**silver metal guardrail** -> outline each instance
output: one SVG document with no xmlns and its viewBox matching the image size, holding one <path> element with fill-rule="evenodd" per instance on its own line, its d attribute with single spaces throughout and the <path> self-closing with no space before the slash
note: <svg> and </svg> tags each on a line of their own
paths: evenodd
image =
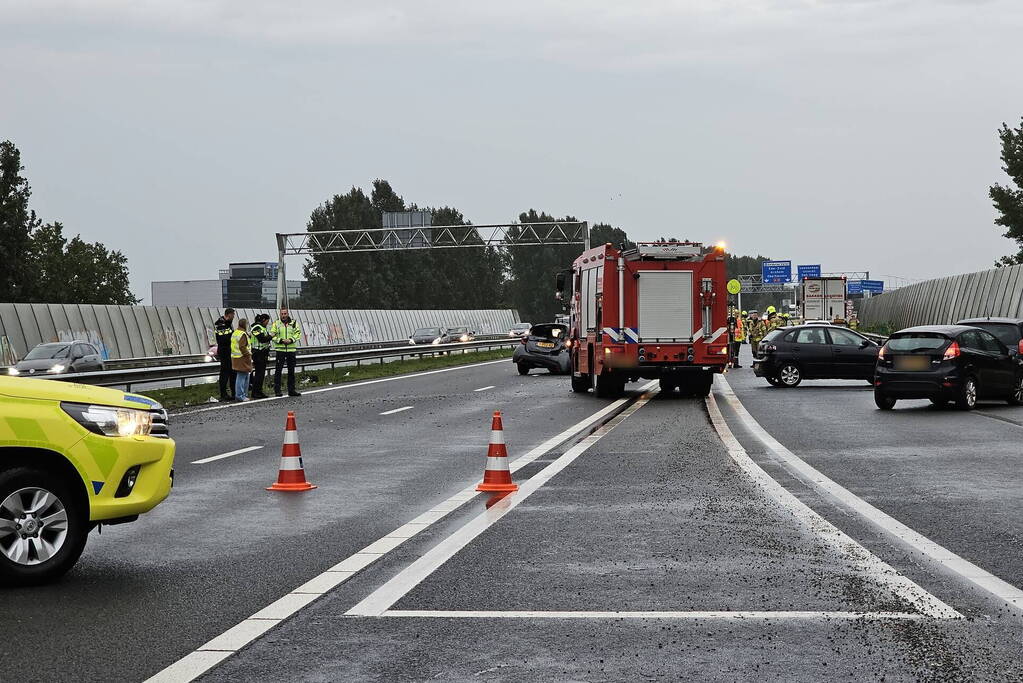
<svg viewBox="0 0 1023 683">
<path fill-rule="evenodd" d="M 353 364 L 360 365 L 365 361 L 379 361 L 382 365 L 388 358 L 401 360 L 407 357 L 435 356 L 456 351 L 478 351 L 509 347 L 521 343 L 519 338 L 502 337 L 497 339 L 479 340 L 470 342 L 432 345 L 403 345 L 383 348 L 300 354 L 296 357 L 296 369 L 303 371 L 310 366 L 335 368 L 338 364 Z M 123 387 L 130 392 L 133 385 L 159 382 L 180 381 L 181 388 L 186 386 L 186 380 L 203 377 L 216 377 L 219 373 L 219 363 L 201 362 L 153 367 L 144 367 L 52 375 L 34 375 L 33 378 L 73 382 L 101 386 Z"/>
</svg>

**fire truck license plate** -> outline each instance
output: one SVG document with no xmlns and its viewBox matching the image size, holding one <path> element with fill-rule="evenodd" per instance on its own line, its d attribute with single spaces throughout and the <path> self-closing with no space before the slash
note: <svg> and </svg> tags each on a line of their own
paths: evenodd
<svg viewBox="0 0 1023 683">
<path fill-rule="evenodd" d="M 537 346 L 543 348 L 553 348 L 555 344 L 552 342 L 539 342 L 538 341 Z"/>
</svg>

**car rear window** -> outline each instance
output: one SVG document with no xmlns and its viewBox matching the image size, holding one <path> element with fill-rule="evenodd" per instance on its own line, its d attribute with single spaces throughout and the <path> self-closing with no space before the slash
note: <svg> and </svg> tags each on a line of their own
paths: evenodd
<svg viewBox="0 0 1023 683">
<path fill-rule="evenodd" d="M 548 339 L 563 338 L 567 336 L 567 326 L 559 324 L 538 324 L 533 326 L 530 332 L 531 336 L 543 337 Z"/>
<path fill-rule="evenodd" d="M 893 351 L 916 352 L 935 350 L 942 348 L 950 341 L 948 337 L 937 333 L 913 333 L 911 334 L 894 336 L 889 339 L 887 343 L 887 348 Z"/>
<path fill-rule="evenodd" d="M 763 341 L 773 341 L 777 339 L 785 333 L 785 331 L 780 329 L 776 329 L 769 332 L 763 339 Z"/>
<path fill-rule="evenodd" d="M 1020 333 L 1017 326 L 1009 323 L 996 323 L 983 322 L 979 323 L 970 323 L 970 326 L 979 328 L 990 332 L 1008 347 L 1016 347 L 1020 340 Z"/>
</svg>

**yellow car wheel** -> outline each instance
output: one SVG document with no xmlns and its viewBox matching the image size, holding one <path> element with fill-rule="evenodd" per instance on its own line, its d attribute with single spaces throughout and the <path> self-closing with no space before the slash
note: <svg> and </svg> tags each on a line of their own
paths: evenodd
<svg viewBox="0 0 1023 683">
<path fill-rule="evenodd" d="M 23 466 L 0 471 L 0 583 L 8 585 L 30 585 L 50 581 L 66 573 L 75 563 L 84 549 L 89 528 L 87 516 L 76 499 L 69 484 L 61 477 L 33 467 Z"/>
</svg>

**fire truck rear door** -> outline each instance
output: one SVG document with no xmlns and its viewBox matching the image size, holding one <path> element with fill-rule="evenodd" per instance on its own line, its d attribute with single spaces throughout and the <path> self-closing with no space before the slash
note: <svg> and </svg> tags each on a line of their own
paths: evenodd
<svg viewBox="0 0 1023 683">
<path fill-rule="evenodd" d="M 694 326 L 693 313 L 693 272 L 688 270 L 667 270 L 665 271 L 641 271 L 638 283 L 639 305 L 638 334 L 641 342 L 688 342 L 692 340 Z"/>
</svg>

